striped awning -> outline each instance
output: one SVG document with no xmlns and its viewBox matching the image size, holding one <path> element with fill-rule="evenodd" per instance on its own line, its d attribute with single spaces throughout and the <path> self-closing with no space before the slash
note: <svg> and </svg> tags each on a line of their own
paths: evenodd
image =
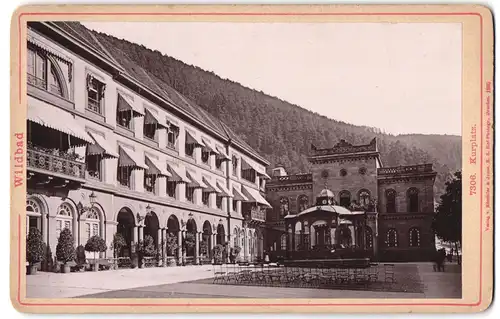
<svg viewBox="0 0 500 319">
<path fill-rule="evenodd" d="M 221 193 L 221 190 L 217 187 L 217 183 L 208 178 L 204 177 L 203 176 L 203 181 L 208 187 L 203 191 L 208 192 Z"/>
<path fill-rule="evenodd" d="M 41 101 L 35 99 L 29 96 L 28 99 L 27 120 L 58 131 L 67 134 L 75 139 L 75 143 L 78 145 L 94 144 L 94 140 L 76 120 L 71 113 L 67 112 L 62 109 L 55 106 L 50 106 Z"/>
<path fill-rule="evenodd" d="M 144 159 L 144 157 L 140 156 L 138 153 L 133 150 L 127 148 L 120 145 L 119 148 L 119 156 L 118 165 L 121 167 L 131 167 L 145 169 L 149 169 L 149 167 L 145 164 Z"/>
<path fill-rule="evenodd" d="M 162 121 L 160 119 L 159 115 L 156 114 L 152 111 L 147 108 L 145 108 L 145 114 L 144 123 L 147 124 L 156 124 L 158 127 L 163 128 L 167 128 L 167 125 Z"/>
<path fill-rule="evenodd" d="M 111 157 L 118 158 L 119 156 L 118 152 L 115 151 L 102 136 L 98 134 L 88 130 L 88 134 L 94 139 L 95 143 L 87 146 L 87 150 L 88 154 L 92 155 L 96 154 L 100 154 L 104 157 Z"/>
<path fill-rule="evenodd" d="M 201 139 L 202 138 L 197 137 L 194 133 L 187 130 L 186 131 L 186 143 L 189 144 L 193 144 L 198 147 L 204 147 L 206 146 Z"/>
<path fill-rule="evenodd" d="M 207 149 L 213 154 L 217 154 L 219 153 L 213 145 L 211 141 L 208 139 L 204 137 L 202 137 L 202 141 L 205 145 L 206 149 Z"/>
<path fill-rule="evenodd" d="M 259 165 L 255 164 L 250 161 L 248 161 L 243 158 L 242 159 L 242 168 L 245 169 L 251 169 L 255 170 L 256 174 L 265 179 L 271 179 L 271 178 L 266 172 L 264 168 L 263 168 Z"/>
<path fill-rule="evenodd" d="M 50 54 L 55 57 L 62 62 L 66 63 L 67 65 L 71 65 L 71 58 L 58 51 L 58 50 L 52 47 L 48 44 L 43 42 L 35 36 L 33 31 L 29 30 L 28 31 L 27 38 L 27 42 L 28 42 L 40 49 Z"/>
<path fill-rule="evenodd" d="M 225 186 L 221 182 L 217 181 L 216 183 L 218 188 L 221 190 L 221 196 L 224 197 L 233 197 L 233 196 Z"/>
<path fill-rule="evenodd" d="M 241 191 L 234 187 L 233 188 L 233 192 L 234 200 L 237 200 L 247 202 L 249 200 Z"/>
<path fill-rule="evenodd" d="M 155 175 L 171 177 L 173 175 L 168 172 L 166 165 L 166 163 L 160 161 L 146 154 L 145 156 L 145 160 L 146 164 L 149 168 L 148 170 L 148 174 Z"/>
<path fill-rule="evenodd" d="M 136 117 L 144 116 L 145 114 L 140 108 L 135 105 L 133 100 L 126 95 L 122 93 L 118 92 L 118 106 L 117 108 L 118 112 L 127 111 L 131 111 L 133 112 L 133 116 Z"/>
<path fill-rule="evenodd" d="M 225 153 L 225 152 L 224 148 L 220 146 L 216 146 L 216 148 L 219 153 L 217 156 L 217 158 L 223 161 L 228 161 L 232 159 Z"/>
<path fill-rule="evenodd" d="M 190 186 L 200 188 L 208 188 L 208 186 L 203 182 L 202 178 L 198 177 L 196 173 L 191 171 L 188 171 L 187 169 L 187 174 L 188 178 L 192 181 L 188 184 L 190 184 Z"/>
<path fill-rule="evenodd" d="M 248 197 L 248 202 L 255 202 L 255 203 L 263 205 L 269 208 L 273 208 L 272 207 L 260 193 L 258 190 L 242 185 L 243 194 L 247 197 Z"/>
<path fill-rule="evenodd" d="M 191 183 L 191 180 L 187 177 L 185 168 L 183 166 L 179 166 L 175 164 L 168 162 L 167 163 L 167 167 L 168 171 L 173 175 L 169 178 L 169 180 L 182 183 Z"/>
</svg>

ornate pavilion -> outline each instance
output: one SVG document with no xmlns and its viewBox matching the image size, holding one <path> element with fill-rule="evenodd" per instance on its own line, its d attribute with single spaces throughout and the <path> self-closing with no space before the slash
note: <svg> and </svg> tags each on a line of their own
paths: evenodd
<svg viewBox="0 0 500 319">
<path fill-rule="evenodd" d="M 316 258 L 327 259 L 330 257 L 335 257 L 336 250 L 342 250 L 355 245 L 365 251 L 367 247 L 366 224 L 367 216 L 364 211 L 351 211 L 344 207 L 336 205 L 333 192 L 327 189 L 323 189 L 317 197 L 315 205 L 310 207 L 295 215 L 289 215 L 285 216 L 285 225 L 287 237 L 287 259 L 294 260 Z M 356 239 L 360 239 L 360 242 L 356 243 Z"/>
</svg>

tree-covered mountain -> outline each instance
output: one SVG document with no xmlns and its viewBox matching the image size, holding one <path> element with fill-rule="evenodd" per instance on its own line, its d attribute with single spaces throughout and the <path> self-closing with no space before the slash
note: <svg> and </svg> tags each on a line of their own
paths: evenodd
<svg viewBox="0 0 500 319">
<path fill-rule="evenodd" d="M 271 167 L 281 162 L 289 173 L 309 172 L 310 165 L 306 159 L 312 144 L 321 147 L 334 146 L 341 138 L 353 144 L 369 143 L 372 138 L 376 137 L 384 166 L 391 166 L 417 164 L 431 162 L 438 173 L 436 181 L 436 199 L 444 192 L 445 182 L 457 170 L 461 170 L 461 137 L 452 135 L 424 135 L 420 134 L 396 135 L 385 134 L 378 128 L 352 125 L 341 121 L 328 118 L 277 98 L 249 88 L 227 79 L 223 79 L 212 72 L 209 72 L 131 42 L 101 33 L 94 32 L 95 36 L 104 43 L 113 46 L 121 51 L 137 64 L 196 103 L 214 116 L 218 117 L 247 142 L 251 146 L 271 162 Z"/>
</svg>

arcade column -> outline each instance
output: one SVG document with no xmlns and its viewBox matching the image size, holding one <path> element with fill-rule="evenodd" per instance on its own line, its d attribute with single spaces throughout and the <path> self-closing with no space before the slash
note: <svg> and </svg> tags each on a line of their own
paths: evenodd
<svg viewBox="0 0 500 319">
<path fill-rule="evenodd" d="M 195 251 L 194 255 L 195 259 L 195 263 L 197 266 L 200 262 L 199 253 L 199 248 L 200 242 L 201 232 L 197 232 L 196 234 L 195 232 Z"/>
<path fill-rule="evenodd" d="M 350 230 L 352 246 L 356 247 L 356 238 L 355 227 L 353 226 L 349 226 L 349 230 Z"/>
<path fill-rule="evenodd" d="M 179 230 L 177 235 L 178 239 L 178 252 L 177 250 L 178 265 L 182 265 L 182 232 L 183 231 Z"/>
</svg>

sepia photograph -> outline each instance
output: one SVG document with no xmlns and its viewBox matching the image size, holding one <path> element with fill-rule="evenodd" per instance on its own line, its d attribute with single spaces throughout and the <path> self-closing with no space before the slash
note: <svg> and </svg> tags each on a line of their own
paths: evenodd
<svg viewBox="0 0 500 319">
<path fill-rule="evenodd" d="M 462 185 L 463 166 L 475 159 L 476 151 L 470 153 L 469 145 L 479 147 L 480 124 L 464 128 L 464 25 L 458 21 L 383 22 L 371 21 L 296 22 L 245 19 L 241 21 L 177 20 L 173 21 L 69 19 L 26 21 L 25 42 L 21 41 L 20 83 L 26 104 L 25 133 L 12 137 L 26 143 L 25 178 L 14 176 L 14 185 L 26 187 L 25 210 L 21 215 L 22 259 L 23 292 L 28 300 L 181 299 L 325 299 L 462 300 L 465 294 L 462 268 L 465 227 L 462 216 L 462 190 L 473 193 L 469 185 Z M 463 172 L 468 184 L 473 176 L 467 171 Z"/>
</svg>

